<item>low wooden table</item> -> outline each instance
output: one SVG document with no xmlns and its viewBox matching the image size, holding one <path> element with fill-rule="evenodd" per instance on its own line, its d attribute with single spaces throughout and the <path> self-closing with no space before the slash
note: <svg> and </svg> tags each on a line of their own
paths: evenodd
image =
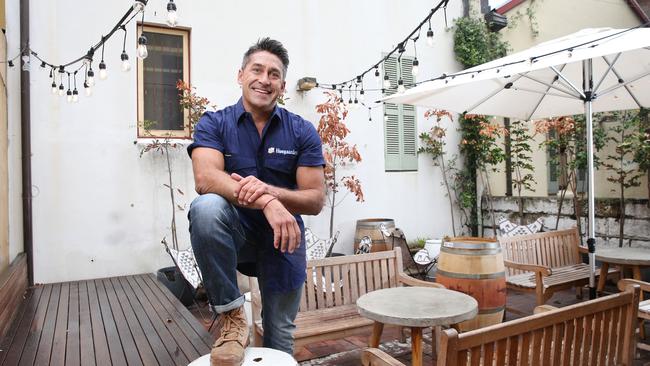
<svg viewBox="0 0 650 366">
<path fill-rule="evenodd" d="M 245 357 L 242 366 L 297 366 L 298 364 L 296 360 L 290 355 L 284 352 L 277 350 L 268 348 L 256 347 L 248 347 L 245 351 Z M 210 354 L 206 354 L 190 363 L 188 366 L 210 366 Z"/>
<path fill-rule="evenodd" d="M 374 291 L 361 296 L 357 301 L 358 310 L 361 315 L 375 321 L 371 338 L 369 343 L 370 347 L 378 347 L 384 324 L 403 326 L 411 328 L 412 342 L 412 366 L 422 366 L 422 328 L 454 324 L 474 318 L 478 312 L 478 302 L 470 296 L 456 291 L 437 288 L 413 287 L 397 287 Z"/>
<path fill-rule="evenodd" d="M 609 248 L 597 249 L 595 255 L 596 259 L 602 262 L 600 275 L 597 287 L 598 292 L 602 292 L 604 287 L 610 264 L 620 267 L 622 278 L 624 275 L 624 270 L 630 268 L 634 279 L 641 280 L 641 267 L 650 267 L 650 250 L 646 249 L 638 248 L 621 247 L 623 248 Z"/>
</svg>

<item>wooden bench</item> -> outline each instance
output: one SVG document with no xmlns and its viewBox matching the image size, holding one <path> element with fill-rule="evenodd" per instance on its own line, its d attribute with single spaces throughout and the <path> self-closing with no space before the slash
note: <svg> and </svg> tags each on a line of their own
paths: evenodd
<svg viewBox="0 0 650 366">
<path fill-rule="evenodd" d="M 580 245 L 579 235 L 576 227 L 572 229 L 547 232 L 511 237 L 504 237 L 499 239 L 503 253 L 506 270 L 506 283 L 508 289 L 535 292 L 537 305 L 542 305 L 557 291 L 575 287 L 579 290 L 588 282 L 590 274 L 589 265 L 582 261 L 581 253 L 588 253 L 587 248 Z M 608 273 L 618 272 L 615 268 Z"/>
<path fill-rule="evenodd" d="M 634 334 L 640 291 L 639 286 L 630 286 L 624 292 L 569 306 L 539 313 L 534 315 L 460 334 L 454 328 L 442 331 L 436 366 L 475 365 L 494 365 L 498 366 L 527 365 L 615 365 L 632 366 L 634 350 Z M 362 356 L 363 366 L 399 366 L 403 365 L 379 349 L 367 349 Z"/>
<path fill-rule="evenodd" d="M 413 286 L 422 286 L 443 288 L 442 285 L 415 279 L 404 274 L 402 264 L 402 255 L 399 247 L 393 250 L 365 254 L 333 257 L 307 261 L 307 278 L 303 289 L 298 316 L 295 321 L 296 327 L 294 335 L 296 347 L 317 341 L 342 338 L 348 335 L 372 329 L 373 321 L 360 316 L 357 310 L 356 299 L 368 292 L 380 289 L 406 285 Z M 261 318 L 261 300 L 256 281 L 251 281 L 254 346 L 262 346 L 263 330 Z"/>
</svg>

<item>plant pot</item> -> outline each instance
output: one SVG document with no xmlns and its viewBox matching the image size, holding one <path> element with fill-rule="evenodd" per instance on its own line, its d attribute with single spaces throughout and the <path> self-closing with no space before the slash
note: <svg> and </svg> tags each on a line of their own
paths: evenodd
<svg viewBox="0 0 650 366">
<path fill-rule="evenodd" d="M 158 269 L 157 274 L 157 279 L 167 287 L 170 291 L 184 306 L 188 306 L 192 304 L 196 291 L 184 278 L 180 272 L 175 266 Z"/>
</svg>

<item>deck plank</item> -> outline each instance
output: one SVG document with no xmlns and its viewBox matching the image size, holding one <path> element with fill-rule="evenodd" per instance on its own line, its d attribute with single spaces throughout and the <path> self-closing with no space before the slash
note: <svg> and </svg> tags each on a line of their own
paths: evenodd
<svg viewBox="0 0 650 366">
<path fill-rule="evenodd" d="M 126 277 L 110 278 L 119 300 L 125 310 L 129 309 L 127 318 L 130 326 L 137 321 L 140 327 L 135 329 L 134 333 L 138 342 L 144 342 L 138 345 L 144 364 L 174 365 L 175 364 L 157 333 L 155 329 L 142 306 L 126 280 Z M 154 359 L 150 360 L 149 351 Z M 152 362 L 157 360 L 157 364 Z"/>
<path fill-rule="evenodd" d="M 76 366 L 127 365 L 185 365 L 209 351 L 212 336 L 172 294 L 151 275 L 139 275 L 42 285 L 28 289 L 17 313 L 4 338 L 0 339 L 0 366 L 31 365 Z"/>
</svg>

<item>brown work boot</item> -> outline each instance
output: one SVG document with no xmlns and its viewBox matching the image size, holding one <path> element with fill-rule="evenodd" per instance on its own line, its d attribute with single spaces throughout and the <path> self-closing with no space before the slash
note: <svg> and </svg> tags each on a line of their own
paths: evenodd
<svg viewBox="0 0 650 366">
<path fill-rule="evenodd" d="M 211 366 L 239 366 L 243 363 L 244 357 L 244 352 L 249 343 L 249 330 L 243 305 L 238 308 L 221 314 L 221 333 L 219 337 L 212 347 L 210 359 L 211 361 Z"/>
</svg>

